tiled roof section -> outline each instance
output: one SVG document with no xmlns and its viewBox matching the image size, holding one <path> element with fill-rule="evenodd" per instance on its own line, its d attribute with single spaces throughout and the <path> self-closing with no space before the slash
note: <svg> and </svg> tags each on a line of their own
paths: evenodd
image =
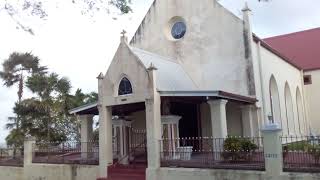
<svg viewBox="0 0 320 180">
<path fill-rule="evenodd" d="M 169 57 L 166 57 L 146 51 L 137 48 L 131 47 L 132 52 L 139 58 L 147 70 L 151 63 L 157 68 L 157 87 L 158 91 L 172 91 L 191 90 L 195 90 L 199 89 L 197 87 L 189 76 L 185 71 L 181 65 L 175 60 Z"/>
<path fill-rule="evenodd" d="M 287 57 L 290 62 L 295 65 L 304 70 L 311 70 L 320 69 L 320 28 L 317 28 L 304 31 L 283 35 L 268 38 L 264 39 L 264 43 L 265 42 L 274 49 L 286 57 Z"/>
</svg>

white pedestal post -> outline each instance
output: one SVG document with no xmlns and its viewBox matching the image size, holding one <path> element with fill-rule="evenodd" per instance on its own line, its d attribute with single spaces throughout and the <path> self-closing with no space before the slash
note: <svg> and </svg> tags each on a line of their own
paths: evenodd
<svg viewBox="0 0 320 180">
<path fill-rule="evenodd" d="M 33 145 L 35 145 L 36 141 L 34 137 L 29 137 L 24 140 L 24 164 L 25 166 L 28 165 L 32 164 L 33 152 Z"/>
<path fill-rule="evenodd" d="M 264 146 L 265 167 L 266 169 L 267 175 L 273 178 L 273 179 L 277 179 L 282 172 L 283 168 L 282 147 L 281 138 L 280 140 L 281 133 L 282 131 L 280 127 L 274 124 L 270 124 L 272 125 L 265 125 L 267 126 L 262 129 L 262 131 Z"/>
</svg>

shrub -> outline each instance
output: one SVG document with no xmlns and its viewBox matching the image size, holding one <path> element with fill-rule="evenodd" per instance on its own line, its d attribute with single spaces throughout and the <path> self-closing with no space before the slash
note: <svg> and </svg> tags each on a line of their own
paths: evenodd
<svg viewBox="0 0 320 180">
<path fill-rule="evenodd" d="M 225 160 L 231 160 L 235 161 L 238 160 L 250 160 L 250 159 L 252 155 L 258 147 L 257 145 L 253 143 L 250 139 L 246 138 L 228 137 L 224 142 L 224 151 L 222 155 Z"/>
</svg>

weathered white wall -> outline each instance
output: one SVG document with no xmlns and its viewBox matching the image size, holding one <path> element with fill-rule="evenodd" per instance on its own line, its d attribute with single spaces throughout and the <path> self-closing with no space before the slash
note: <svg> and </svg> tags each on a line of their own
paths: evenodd
<svg viewBox="0 0 320 180">
<path fill-rule="evenodd" d="M 307 101 L 306 106 L 308 110 L 308 115 L 310 122 L 313 125 L 309 127 L 311 127 L 313 132 L 319 135 L 320 133 L 320 113 L 319 109 L 320 105 L 320 70 L 316 70 L 312 71 L 308 71 L 303 74 L 307 75 L 311 75 L 312 79 L 312 84 L 306 85 L 304 87 L 304 93 Z"/>
<path fill-rule="evenodd" d="M 204 169 L 182 168 L 162 168 L 158 170 L 148 170 L 147 175 L 148 176 L 152 177 L 152 175 L 157 175 L 158 179 L 156 180 L 314 180 L 319 179 L 319 174 L 297 173 L 282 173 L 280 176 L 272 178 L 264 172 L 256 171 L 234 170 L 224 170 Z"/>
<path fill-rule="evenodd" d="M 66 165 L 44 164 L 31 164 L 33 165 L 28 165 L 24 167 L 24 169 L 23 180 L 92 180 L 90 179 L 95 180 L 98 176 L 99 170 L 98 166 L 76 165 Z"/>
<path fill-rule="evenodd" d="M 131 42 L 131 45 L 139 48 L 165 56 L 171 57 L 179 61 L 198 87 L 202 90 L 222 90 L 238 94 L 248 95 L 247 82 L 243 26 L 243 21 L 235 16 L 214 0 L 201 0 L 201 3 L 193 0 L 156 0 L 153 4 Z M 187 31 L 184 37 L 179 40 L 172 40 L 171 33 L 170 21 L 174 17 L 182 18 L 186 23 L 187 27 Z"/>
<path fill-rule="evenodd" d="M 80 165 L 72 165 L 40 164 L 34 164 L 30 165 L 26 165 L 23 167 L 14 167 L 0 166 L 0 179 L 3 180 L 95 180 L 98 176 L 99 170 L 98 166 Z"/>
<path fill-rule="evenodd" d="M 23 167 L 14 167 L 4 166 L 0 166 L 0 179 L 3 180 L 22 180 L 23 176 Z"/>
<path fill-rule="evenodd" d="M 201 116 L 200 114 L 201 120 L 202 136 L 205 137 L 211 137 L 212 135 L 211 120 L 210 115 L 210 111 L 209 104 L 205 103 L 202 103 L 200 106 L 200 110 Z"/>
<path fill-rule="evenodd" d="M 301 71 L 285 61 L 265 48 L 254 43 L 253 49 L 254 59 L 254 70 L 256 84 L 260 85 L 257 92 L 257 99 L 259 100 L 258 107 L 260 106 L 263 107 L 264 113 L 264 120 L 261 125 L 265 124 L 267 121 L 267 117 L 271 112 L 269 85 L 271 76 L 273 75 L 276 81 L 278 89 L 279 94 L 280 106 L 280 115 L 281 119 L 274 119 L 281 125 L 287 121 L 286 107 L 285 100 L 285 85 L 287 82 L 292 96 L 293 112 L 293 119 L 289 119 L 289 129 L 290 133 L 295 132 L 292 124 L 300 124 L 304 130 L 309 123 L 298 122 L 298 116 L 296 98 L 296 92 L 298 88 L 300 91 L 302 91 L 303 80 Z M 262 82 L 260 81 L 259 62 L 261 63 Z M 287 131 L 283 131 L 284 134 L 287 135 Z M 263 90 L 264 94 L 261 94 Z M 282 126 L 285 128 L 287 126 Z M 304 102 L 304 98 L 302 101 Z"/>
<path fill-rule="evenodd" d="M 226 106 L 227 123 L 228 135 L 235 136 L 242 136 L 243 134 L 242 119 L 240 106 L 242 105 L 232 102 L 228 102 Z"/>
</svg>

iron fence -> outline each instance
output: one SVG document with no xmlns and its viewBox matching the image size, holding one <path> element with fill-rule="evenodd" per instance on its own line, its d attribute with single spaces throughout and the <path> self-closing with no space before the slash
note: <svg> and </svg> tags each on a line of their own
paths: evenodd
<svg viewBox="0 0 320 180">
<path fill-rule="evenodd" d="M 22 167 L 23 165 L 24 158 L 23 153 L 23 149 L 21 148 L 1 148 L 0 151 L 0 166 L 11 166 Z"/>
<path fill-rule="evenodd" d="M 263 138 L 259 137 L 253 137 L 251 138 L 239 137 L 217 138 L 209 137 L 197 137 L 193 138 L 188 138 L 166 139 L 160 140 L 161 160 L 161 167 L 174 167 L 197 168 L 227 169 L 252 170 L 265 170 L 265 162 L 263 150 Z"/>
<path fill-rule="evenodd" d="M 95 165 L 99 165 L 99 144 L 96 142 L 38 142 L 33 145 L 33 153 L 32 162 L 35 163 L 61 164 L 78 164 Z"/>
<path fill-rule="evenodd" d="M 319 163 L 320 155 L 320 137 L 318 136 L 282 136 L 281 139 L 283 151 L 283 171 L 288 172 L 320 172 L 320 161 Z"/>
</svg>

